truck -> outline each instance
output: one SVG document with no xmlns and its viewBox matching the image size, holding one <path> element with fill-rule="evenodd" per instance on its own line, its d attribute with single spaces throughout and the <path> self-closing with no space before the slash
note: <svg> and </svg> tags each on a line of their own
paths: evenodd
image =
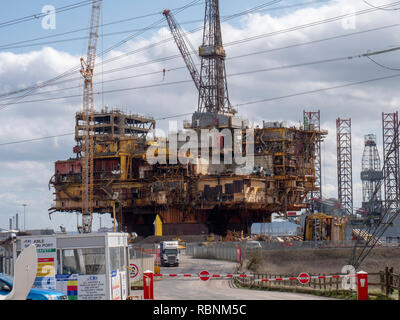
<svg viewBox="0 0 400 320">
<path fill-rule="evenodd" d="M 177 241 L 162 241 L 160 244 L 160 254 L 161 266 L 179 266 L 179 242 Z"/>
</svg>

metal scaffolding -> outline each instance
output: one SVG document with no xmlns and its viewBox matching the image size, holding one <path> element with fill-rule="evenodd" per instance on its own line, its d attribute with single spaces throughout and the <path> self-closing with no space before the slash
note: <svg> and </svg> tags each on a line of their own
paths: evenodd
<svg viewBox="0 0 400 320">
<path fill-rule="evenodd" d="M 385 197 L 384 202 L 386 210 L 392 213 L 398 208 L 399 180 L 399 145 L 398 126 L 399 122 L 398 117 L 398 111 L 394 113 L 382 113 L 383 139 L 383 156 L 386 160 L 383 168 L 385 177 L 384 182 Z"/>
<path fill-rule="evenodd" d="M 364 149 L 362 159 L 362 167 L 361 174 L 362 186 L 363 198 L 362 207 L 370 214 L 379 214 L 381 211 L 381 203 L 382 198 L 380 186 L 380 182 L 383 178 L 381 167 L 381 163 L 376 143 L 376 135 L 372 134 L 369 134 L 364 136 Z"/>
<path fill-rule="evenodd" d="M 206 0 L 204 27 L 203 42 L 199 49 L 199 54 L 201 58 L 200 87 L 199 93 L 198 110 L 199 113 L 207 112 L 214 113 L 232 113 L 232 108 L 228 96 L 228 91 L 226 77 L 225 62 L 226 54 L 223 47 L 220 20 L 219 5 L 219 0 Z"/>
<path fill-rule="evenodd" d="M 353 192 L 352 169 L 352 155 L 351 132 L 351 119 L 342 119 L 338 118 L 336 121 L 337 137 L 337 164 L 338 186 L 338 199 L 348 214 L 353 214 Z"/>
<path fill-rule="evenodd" d="M 307 202 L 314 198 L 322 199 L 322 178 L 321 171 L 322 165 L 321 156 L 321 145 L 322 139 L 317 139 L 315 147 L 315 190 L 311 192 L 307 195 Z M 319 131 L 321 130 L 320 125 L 320 110 L 315 112 L 309 111 L 303 111 L 304 125 L 305 130 L 310 129 Z"/>
</svg>

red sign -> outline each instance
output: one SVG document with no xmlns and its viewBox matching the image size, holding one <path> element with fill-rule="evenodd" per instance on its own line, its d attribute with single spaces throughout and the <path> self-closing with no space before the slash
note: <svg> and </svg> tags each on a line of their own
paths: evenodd
<svg viewBox="0 0 400 320">
<path fill-rule="evenodd" d="M 310 275 L 307 273 L 302 273 L 298 276 L 298 280 L 301 284 L 305 284 L 309 283 L 310 279 Z"/>
<path fill-rule="evenodd" d="M 39 263 L 44 262 L 54 262 L 54 258 L 38 258 L 38 261 Z"/>
<path fill-rule="evenodd" d="M 204 281 L 205 281 L 209 280 L 210 276 L 209 272 L 205 270 L 204 270 L 200 272 L 200 279 Z"/>
<path fill-rule="evenodd" d="M 132 279 L 136 277 L 139 273 L 139 269 L 137 265 L 133 264 L 130 264 L 130 278 Z"/>
</svg>

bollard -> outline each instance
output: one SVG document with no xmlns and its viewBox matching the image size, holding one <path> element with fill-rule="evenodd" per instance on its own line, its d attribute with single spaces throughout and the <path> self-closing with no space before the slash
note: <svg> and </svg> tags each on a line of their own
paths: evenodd
<svg viewBox="0 0 400 320">
<path fill-rule="evenodd" d="M 368 300 L 368 273 L 363 271 L 359 271 L 361 272 L 357 272 L 357 300 Z"/>
<path fill-rule="evenodd" d="M 143 273 L 143 283 L 144 297 L 143 295 L 144 300 L 154 300 L 154 293 L 153 280 L 154 280 L 152 271 L 151 271 L 148 270 Z"/>
<path fill-rule="evenodd" d="M 238 245 L 236 248 L 237 248 L 237 262 L 240 263 L 241 261 L 241 255 L 242 257 L 241 253 L 241 249 Z"/>
</svg>

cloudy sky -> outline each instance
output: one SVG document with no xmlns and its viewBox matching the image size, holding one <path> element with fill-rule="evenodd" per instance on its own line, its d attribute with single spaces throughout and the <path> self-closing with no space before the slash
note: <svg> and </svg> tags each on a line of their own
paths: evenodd
<svg viewBox="0 0 400 320">
<path fill-rule="evenodd" d="M 379 151 L 382 158 L 382 112 L 393 112 L 398 110 L 400 96 L 397 89 L 400 73 L 399 50 L 375 56 L 373 61 L 357 55 L 400 46 L 398 17 L 400 1 L 388 0 L 370 0 L 368 4 L 361 0 L 292 0 L 282 1 L 248 0 L 220 0 L 223 40 L 228 57 L 226 63 L 230 101 L 239 108 L 239 114 L 255 122 L 285 120 L 290 124 L 299 124 L 304 110 L 321 112 L 321 126 L 330 132 L 322 146 L 323 197 L 337 197 L 336 158 L 336 118 L 352 118 L 354 206 L 359 208 L 362 197 L 360 173 L 364 134 L 376 133 Z M 26 203 L 26 228 L 51 228 L 57 230 L 62 225 L 75 232 L 77 219 L 75 214 L 55 213 L 49 220 L 48 211 L 54 198 L 53 190 L 48 188 L 48 183 L 53 174 L 55 161 L 72 157 L 74 122 L 75 112 L 81 109 L 82 80 L 79 73 L 79 58 L 86 55 L 90 8 L 89 1 L 16 0 L 0 2 L 0 228 L 8 228 L 9 218 L 19 212 L 23 227 L 22 203 Z M 197 93 L 161 14 L 163 9 L 168 8 L 174 12 L 194 48 L 201 44 L 204 1 L 174 0 L 160 1 L 103 0 L 103 6 L 95 81 L 95 102 L 97 110 L 107 106 L 154 117 L 159 120 L 156 125 L 166 131 L 169 122 L 161 118 L 192 112 L 197 108 Z M 40 89 L 9 94 L 56 77 L 75 68 L 76 71 Z M 40 14 L 47 4 L 59 9 L 54 20 Z M 104 215 L 101 220 L 102 226 L 111 226 L 110 215 Z M 100 220 L 96 214 L 93 229 L 99 228 Z M 189 117 L 176 117 L 180 121 Z M 162 69 L 167 71 L 164 79 Z M 389 4 L 394 6 L 378 8 Z M 29 142 L 21 141 L 39 138 Z"/>
</svg>

